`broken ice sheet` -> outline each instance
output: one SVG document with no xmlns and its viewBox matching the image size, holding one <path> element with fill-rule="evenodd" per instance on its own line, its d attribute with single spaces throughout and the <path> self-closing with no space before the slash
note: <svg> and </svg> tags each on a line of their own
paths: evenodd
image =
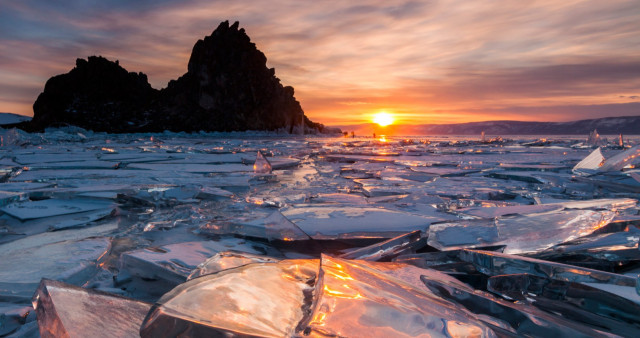
<svg viewBox="0 0 640 338">
<path fill-rule="evenodd" d="M 253 169 L 254 173 L 259 174 L 271 174 L 272 170 L 272 167 L 270 163 L 264 156 L 260 151 L 258 151 L 256 157 L 255 164 L 254 162 Z"/>
<path fill-rule="evenodd" d="M 33 305 L 36 310 L 41 337 L 134 337 L 138 335 L 140 325 L 150 308 L 151 304 L 94 290 L 82 288 L 53 280 L 44 279 L 40 284 L 33 298 Z"/>
<path fill-rule="evenodd" d="M 637 285 L 637 277 L 633 277 L 570 265 L 520 256 L 502 253 L 476 250 L 462 250 L 459 254 L 459 258 L 464 261 L 471 263 L 481 272 L 490 276 L 509 274 L 517 274 L 526 273 L 547 278 L 570 282 L 593 283 L 588 285 L 600 284 L 628 288 L 633 288 L 634 292 Z M 618 294 L 615 290 L 610 292 Z"/>
<path fill-rule="evenodd" d="M 627 263 L 631 261 L 640 260 L 640 252 L 639 248 L 640 232 L 635 226 L 629 226 L 627 231 L 600 234 L 583 237 L 551 247 L 547 250 L 535 255 L 535 258 L 558 261 L 565 261 L 573 256 L 586 256 L 601 260 L 610 261 L 620 264 Z"/>
<path fill-rule="evenodd" d="M 128 252 L 121 254 L 120 270 L 141 278 L 156 280 L 158 279 L 172 283 L 176 285 L 186 281 L 187 277 L 199 264 L 221 251 L 226 251 L 231 249 L 254 254 L 261 254 L 265 252 L 257 249 L 261 248 L 258 243 L 253 244 L 244 240 L 233 238 L 226 238 L 219 241 L 211 241 L 189 242 L 171 244 L 159 247 L 150 247 L 138 250 Z"/>
<path fill-rule="evenodd" d="M 88 211 L 102 209 L 113 209 L 113 204 L 109 202 L 81 199 L 64 200 L 52 199 L 48 199 L 37 201 L 31 201 L 20 203 L 11 204 L 0 209 L 6 213 L 21 220 L 25 220 L 39 218 L 78 213 Z"/>
<path fill-rule="evenodd" d="M 392 238 L 413 231 L 427 229 L 431 223 L 447 219 L 449 215 L 443 214 L 442 218 L 431 216 L 426 216 L 378 208 L 354 206 L 350 207 L 329 206 L 321 207 L 294 207 L 283 210 L 282 214 L 294 223 L 305 233 L 315 239 L 384 238 Z"/>
<path fill-rule="evenodd" d="M 254 263 L 276 263 L 280 261 L 280 259 L 268 256 L 232 251 L 227 251 L 223 252 L 219 252 L 196 267 L 186 279 L 190 280 L 194 278 L 219 272 L 225 270 L 242 266 Z"/>
<path fill-rule="evenodd" d="M 211 224 L 209 223 L 201 226 L 199 230 L 203 233 L 220 235 L 229 234 L 234 234 L 244 236 L 260 238 L 271 240 L 288 241 L 310 240 L 310 237 L 299 228 L 299 227 L 284 216 L 278 210 L 274 210 L 269 216 L 247 221 L 225 222 Z"/>
<path fill-rule="evenodd" d="M 0 302 L 0 336 L 4 337 L 13 333 L 19 329 L 27 320 L 29 315 L 33 310 L 32 306 L 27 306 L 24 304 L 16 304 Z"/>
<path fill-rule="evenodd" d="M 517 216 L 504 217 L 493 219 L 471 220 L 434 224 L 429 227 L 428 244 L 440 250 L 450 250 L 485 246 L 506 245 L 505 253 L 516 254 L 538 252 L 557 244 L 587 235 L 609 223 L 616 214 L 609 211 L 575 210 L 563 210 L 545 213 Z"/>
<path fill-rule="evenodd" d="M 605 332 L 577 323 L 567 320 L 559 316 L 542 311 L 534 307 L 518 303 L 514 303 L 494 297 L 490 294 L 460 286 L 460 284 L 427 276 L 421 276 L 423 282 L 434 294 L 449 302 L 478 315 L 480 319 L 502 335 L 509 336 L 515 335 L 519 336 L 552 337 L 582 337 L 605 336 Z"/>
<path fill-rule="evenodd" d="M 422 231 L 418 230 L 403 235 L 378 243 L 365 247 L 350 251 L 340 256 L 343 259 L 357 259 L 373 261 L 388 261 L 401 254 L 405 254 L 414 253 L 416 250 L 426 246 L 426 237 L 422 237 Z"/>
<path fill-rule="evenodd" d="M 621 152 L 605 160 L 601 167 L 600 165 L 599 171 L 603 172 L 612 171 L 617 171 L 622 169 L 627 166 L 632 165 L 638 164 L 640 160 L 640 145 L 639 145 Z"/>
<path fill-rule="evenodd" d="M 17 202 L 26 197 L 26 194 L 23 192 L 0 191 L 0 206 L 5 206 L 12 203 Z"/>
<path fill-rule="evenodd" d="M 141 337 L 174 336 L 261 336 L 278 337 L 293 336 L 299 324 L 308 313 L 313 289 L 318 271 L 318 260 L 285 260 L 277 263 L 262 263 L 252 264 L 193 279 L 182 284 L 163 296 L 150 311 L 142 325 L 140 331 Z"/>
<path fill-rule="evenodd" d="M 596 149 L 573 167 L 573 172 L 579 174 L 593 172 L 598 169 L 604 163 L 605 159 L 601 152 L 601 148 L 599 147 Z"/>
<path fill-rule="evenodd" d="M 100 268 L 99 265 L 110 249 L 110 239 L 102 237 L 47 243 L 44 236 L 41 241 L 32 237 L 42 237 L 42 235 L 32 236 L 9 243 L 0 246 L 0 281 L 2 291 L 0 298 L 6 297 L 19 299 L 30 296 L 37 286 L 41 278 L 47 278 L 59 280 L 78 285 L 84 283 L 96 274 Z"/>
<path fill-rule="evenodd" d="M 420 336 L 444 335 L 449 336 L 466 336 L 489 337 L 494 336 L 494 332 L 470 313 L 436 297 L 425 290 L 389 275 L 366 264 L 361 264 L 356 261 L 345 260 L 322 256 L 321 272 L 316 288 L 315 302 L 311 319 L 307 326 L 312 336 L 354 336 L 383 337 Z"/>
<path fill-rule="evenodd" d="M 528 274 L 514 274 L 510 275 L 500 275 L 489 278 L 487 286 L 488 291 L 502 296 L 508 299 L 532 305 L 551 313 L 560 314 L 564 317 L 572 320 L 594 325 L 611 332 L 625 336 L 638 336 L 640 332 L 640 305 L 622 297 L 579 283 L 554 280 Z"/>
</svg>

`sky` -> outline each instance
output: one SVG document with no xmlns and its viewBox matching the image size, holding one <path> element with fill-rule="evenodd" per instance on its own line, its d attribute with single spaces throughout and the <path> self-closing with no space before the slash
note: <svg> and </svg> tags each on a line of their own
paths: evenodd
<svg viewBox="0 0 640 338">
<path fill-rule="evenodd" d="M 193 45 L 216 28 L 222 20 L 237 21 L 267 58 L 267 65 L 274 68 L 282 83 L 295 87 L 295 95 L 310 119 L 329 125 L 350 125 L 370 122 L 374 114 L 385 111 L 395 116 L 397 122 L 414 124 L 467 122 L 491 120 L 564 121 L 611 116 L 640 115 L 640 1 L 475 0 L 409 1 L 370 0 L 354 1 L 245 0 L 241 1 L 191 0 L 178 1 L 166 0 L 0 0 L 0 111 L 33 116 L 32 105 L 49 77 L 67 72 L 74 67 L 76 58 L 100 55 L 119 62 L 128 71 L 146 73 L 153 88 L 165 88 L 168 82 L 184 74 Z"/>
</svg>

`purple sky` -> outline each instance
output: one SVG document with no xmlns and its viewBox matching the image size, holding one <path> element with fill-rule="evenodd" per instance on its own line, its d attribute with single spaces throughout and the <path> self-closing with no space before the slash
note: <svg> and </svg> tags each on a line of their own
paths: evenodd
<svg viewBox="0 0 640 338">
<path fill-rule="evenodd" d="M 74 66 L 76 58 L 99 54 L 116 61 L 128 70 L 147 74 L 152 85 L 158 89 L 186 72 L 186 65 L 194 42 L 210 33 L 222 20 L 239 21 L 283 82 L 296 88 L 296 96 L 311 119 L 322 123 L 342 125 L 369 122 L 373 114 L 383 110 L 395 115 L 401 123 L 449 123 L 501 119 L 562 121 L 609 116 L 640 115 L 640 1 L 521 1 L 460 0 L 438 1 L 307 1 L 271 0 L 220 1 L 202 0 L 174 1 L 36 0 L 0 1 L 0 111 L 32 115 L 32 105 L 49 77 L 67 72 Z"/>
</svg>

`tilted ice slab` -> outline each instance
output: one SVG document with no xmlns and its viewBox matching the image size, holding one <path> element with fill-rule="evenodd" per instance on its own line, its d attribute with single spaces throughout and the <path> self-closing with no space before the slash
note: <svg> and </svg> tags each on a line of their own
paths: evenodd
<svg viewBox="0 0 640 338">
<path fill-rule="evenodd" d="M 201 263 L 221 251 L 233 250 L 255 254 L 262 254 L 257 243 L 253 245 L 249 242 L 240 239 L 232 238 L 226 238 L 219 241 L 186 242 L 182 243 L 171 244 L 159 247 L 151 247 L 134 251 L 126 252 L 121 255 L 121 271 L 125 271 L 134 276 L 150 279 L 159 279 L 177 284 L 184 282 L 192 271 Z"/>
<path fill-rule="evenodd" d="M 414 284 L 410 279 L 418 279 L 422 269 L 411 267 L 407 270 L 397 269 L 403 264 L 391 264 L 397 267 L 384 268 L 387 264 L 378 266 L 373 264 L 322 256 L 320 276 L 316 284 L 313 309 L 307 328 L 312 336 L 373 337 L 460 336 L 492 337 L 496 334 L 474 315 L 467 311 L 437 297 L 424 288 Z M 404 275 L 409 281 L 397 277 L 385 270 L 399 270 L 396 275 Z"/>
<path fill-rule="evenodd" d="M 505 215 L 518 214 L 522 215 L 548 212 L 563 209 L 605 209 L 609 210 L 613 209 L 618 210 L 626 209 L 635 206 L 638 202 L 637 200 L 628 198 L 619 198 L 617 199 L 598 199 L 579 201 L 571 201 L 533 205 L 502 206 L 500 207 L 473 207 L 458 209 L 454 211 L 457 213 L 484 218 L 500 217 Z"/>
<path fill-rule="evenodd" d="M 559 263 L 503 253 L 477 250 L 464 250 L 459 253 L 459 258 L 474 265 L 478 271 L 491 276 L 526 273 L 547 278 L 570 282 L 586 283 L 608 285 L 635 289 L 638 285 L 637 278 L 624 275 Z M 615 293 L 615 291 L 609 291 Z"/>
<path fill-rule="evenodd" d="M 263 263 L 251 264 L 190 280 L 178 286 L 163 296 L 150 311 L 140 329 L 140 336 L 145 337 L 170 336 L 236 336 L 286 337 L 295 335 L 299 324 L 308 313 L 310 298 L 318 271 L 318 260 L 286 260 L 276 263 Z"/>
<path fill-rule="evenodd" d="M 505 253 L 515 254 L 539 252 L 557 244 L 587 235 L 609 223 L 614 217 L 616 213 L 609 211 L 575 210 L 564 210 L 546 213 L 521 216 L 515 216 L 492 219 L 468 220 L 436 224 L 428 228 L 428 244 L 440 250 L 450 250 L 488 246 L 506 245 Z"/>
<path fill-rule="evenodd" d="M 48 238 L 43 234 L 25 238 L 0 246 L 0 298 L 5 298 L 22 300 L 32 294 L 41 279 L 46 278 L 58 280 L 78 285 L 85 283 L 100 269 L 99 264 L 106 256 L 110 249 L 110 239 L 104 237 L 88 238 L 77 240 L 69 240 L 50 243 Z"/>
<path fill-rule="evenodd" d="M 222 271 L 254 263 L 276 263 L 280 261 L 280 259 L 262 255 L 258 255 L 234 251 L 224 251 L 216 254 L 197 266 L 197 268 L 192 271 L 187 280 L 190 280 L 199 277 L 216 273 Z"/>
<path fill-rule="evenodd" d="M 426 230 L 431 223 L 448 219 L 444 214 L 442 218 L 436 217 L 419 215 L 371 207 L 350 207 L 326 206 L 324 207 L 293 207 L 285 210 L 281 213 L 294 223 L 307 234 L 315 239 L 362 238 L 378 237 L 383 238 L 392 238 L 416 230 Z"/>
<path fill-rule="evenodd" d="M 503 297 L 520 303 L 534 306 L 542 310 L 560 315 L 565 318 L 580 322 L 587 325 L 593 325 L 612 333 L 628 337 L 640 335 L 640 305 L 619 296 L 581 283 L 560 281 L 529 274 L 512 274 L 489 277 L 487 284 L 487 290 Z"/>
<path fill-rule="evenodd" d="M 475 314 L 503 336 L 516 336 L 583 337 L 606 336 L 606 333 L 595 328 L 587 326 L 581 323 L 576 323 L 554 314 L 543 311 L 535 307 L 519 303 L 515 303 L 495 297 L 488 293 L 467 287 L 458 282 L 452 282 L 448 280 L 425 275 L 421 277 L 424 283 L 434 295 L 439 297 L 460 309 L 465 309 Z"/>
<path fill-rule="evenodd" d="M 605 160 L 598 170 L 602 172 L 622 170 L 626 166 L 636 164 L 640 162 L 640 145 L 636 146 L 621 152 Z"/>
<path fill-rule="evenodd" d="M 9 205 L 0 209 L 4 212 L 21 220 L 25 220 L 71 214 L 95 210 L 106 209 L 113 210 L 113 204 L 109 202 L 90 200 L 83 200 L 79 199 L 73 200 L 69 200 L 47 199 L 48 200 L 31 201 Z"/>
<path fill-rule="evenodd" d="M 151 304 L 94 290 L 82 288 L 57 281 L 45 279 L 40 284 L 33 298 L 33 305 L 36 310 L 41 337 L 133 337 L 138 336 L 140 326 L 150 308 Z"/>
<path fill-rule="evenodd" d="M 339 257 L 343 259 L 355 259 L 373 261 L 389 261 L 399 255 L 415 253 L 415 250 L 422 248 L 426 245 L 426 237 L 422 237 L 422 231 L 418 230 L 378 243 L 365 247 L 356 249 L 343 254 Z"/>
</svg>

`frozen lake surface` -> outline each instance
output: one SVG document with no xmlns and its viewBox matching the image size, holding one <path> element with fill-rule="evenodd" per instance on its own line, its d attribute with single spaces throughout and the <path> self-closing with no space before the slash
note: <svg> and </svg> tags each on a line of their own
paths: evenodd
<svg viewBox="0 0 640 338">
<path fill-rule="evenodd" d="M 617 142 L 571 136 L 537 138 L 411 137 L 357 138 L 277 135 L 265 133 L 198 134 L 100 134 L 71 128 L 32 134 L 0 129 L 0 337 L 48 335 L 78 337 L 115 336 L 209 336 L 219 334 L 266 336 L 496 336 L 511 335 L 554 336 L 640 336 L 639 250 L 640 140 L 634 137 Z"/>
</svg>

